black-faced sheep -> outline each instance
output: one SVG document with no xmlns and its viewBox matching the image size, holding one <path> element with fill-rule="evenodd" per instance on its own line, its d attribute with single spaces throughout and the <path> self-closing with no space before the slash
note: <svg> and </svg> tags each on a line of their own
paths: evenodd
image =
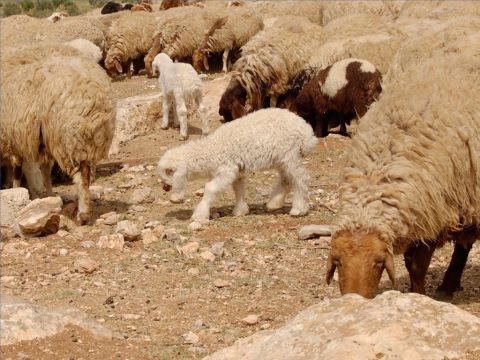
<svg viewBox="0 0 480 360">
<path fill-rule="evenodd" d="M 0 153 L 9 160 L 14 168 L 15 181 L 14 185 L 18 186 L 20 170 L 23 162 L 36 163 L 40 167 L 47 192 L 51 192 L 50 170 L 52 162 L 56 161 L 62 170 L 72 177 L 77 187 L 79 203 L 77 218 L 78 223 L 85 223 L 90 217 L 90 199 L 89 186 L 95 171 L 96 163 L 108 154 L 108 150 L 113 137 L 115 118 L 115 106 L 110 96 L 109 80 L 100 67 L 91 61 L 78 57 L 51 56 L 43 61 L 35 61 L 21 65 L 12 66 L 2 65 L 1 94 Z"/>
<path fill-rule="evenodd" d="M 121 4 L 117 3 L 113 1 L 108 1 L 103 7 L 101 11 L 101 14 L 108 14 L 117 12 L 125 10 L 124 6 Z"/>
<path fill-rule="evenodd" d="M 245 199 L 245 176 L 250 172 L 273 168 L 279 171 L 280 179 L 266 207 L 271 210 L 282 208 L 289 188 L 293 187 L 294 194 L 290 214 L 294 216 L 305 215 L 308 211 L 308 173 L 302 163 L 302 157 L 314 149 L 318 142 L 312 130 L 300 117 L 286 110 L 280 109 L 266 109 L 257 111 L 233 122 L 223 125 L 210 135 L 206 137 L 169 150 L 162 156 L 158 164 L 158 170 L 166 191 L 172 189 L 171 202 L 179 202 L 183 201 L 187 177 L 205 175 L 212 178 L 205 186 L 204 196 L 192 215 L 192 220 L 201 222 L 209 219 L 210 208 L 217 194 L 232 186 L 235 192 L 236 204 L 232 214 L 236 216 L 248 214 L 249 209 Z"/>
<path fill-rule="evenodd" d="M 405 262 L 411 278 L 413 291 L 425 293 L 425 276 L 433 251 L 451 236 L 460 243 L 461 239 L 454 238 L 471 228 L 478 229 L 480 222 L 480 142 L 478 136 L 480 125 L 478 118 L 480 111 L 480 60 L 463 54 L 440 54 L 424 61 L 402 73 L 374 105 L 360 123 L 347 156 L 348 163 L 344 170 L 340 196 L 340 210 L 337 216 L 326 273 L 327 283 L 331 281 L 336 268 L 339 272 L 339 284 L 341 293 L 357 293 L 370 298 L 375 295 L 384 268 L 393 282 L 395 278 L 393 254 L 405 254 Z M 409 254 L 410 247 L 424 243 L 420 251 Z"/>
<path fill-rule="evenodd" d="M 317 136 L 326 137 L 330 127 L 341 125 L 340 133 L 347 135 L 346 124 L 350 124 L 352 118 L 361 117 L 366 113 L 369 107 L 378 97 L 381 92 L 381 74 L 373 64 L 361 59 L 349 58 L 340 61 L 322 70 L 305 85 L 291 105 L 289 109 L 304 118 L 313 128 Z"/>
</svg>

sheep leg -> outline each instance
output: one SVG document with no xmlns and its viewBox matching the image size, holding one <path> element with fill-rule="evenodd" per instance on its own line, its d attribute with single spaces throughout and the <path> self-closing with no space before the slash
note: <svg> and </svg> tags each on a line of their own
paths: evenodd
<svg viewBox="0 0 480 360">
<path fill-rule="evenodd" d="M 126 75 L 127 79 L 130 79 L 132 77 L 134 70 L 133 72 L 132 61 L 131 59 L 129 60 L 128 61 L 126 65 L 127 71 Z"/>
<path fill-rule="evenodd" d="M 89 190 L 91 171 L 88 162 L 82 161 L 80 164 L 80 168 L 78 172 L 74 174 L 73 178 L 75 183 L 77 187 L 78 199 L 78 206 L 77 221 L 80 225 L 84 225 L 88 220 L 90 216 L 90 194 Z"/>
<path fill-rule="evenodd" d="M 163 112 L 163 116 L 161 124 L 161 129 L 165 129 L 164 130 L 168 128 L 169 116 L 171 101 L 170 96 L 167 95 L 169 94 L 163 94 L 163 104 L 162 108 Z"/>
<path fill-rule="evenodd" d="M 445 274 L 441 285 L 436 290 L 437 294 L 447 298 L 453 296 L 453 293 L 458 290 L 462 290 L 461 283 L 461 279 L 463 272 L 465 266 L 468 258 L 469 253 L 472 247 L 472 244 L 465 245 L 456 243 L 450 264 Z"/>
<path fill-rule="evenodd" d="M 187 108 L 185 102 L 185 100 L 181 91 L 182 90 L 175 90 L 174 94 L 176 109 L 175 109 L 180 125 L 180 140 L 182 141 L 187 140 L 188 136 L 187 112 Z"/>
<path fill-rule="evenodd" d="M 30 195 L 32 199 L 38 198 L 42 196 L 45 192 L 45 183 L 42 176 L 40 168 L 37 163 L 32 162 L 28 161 L 24 161 L 22 165 L 22 170 L 27 182 Z"/>
<path fill-rule="evenodd" d="M 238 172 L 227 169 L 219 169 L 215 177 L 205 185 L 204 195 L 202 199 L 195 209 L 195 210 L 191 218 L 193 222 L 194 221 L 202 222 L 203 221 L 209 220 L 210 214 L 210 209 L 212 204 L 215 199 L 216 194 L 220 192 L 224 191 L 236 180 L 238 176 Z"/>
<path fill-rule="evenodd" d="M 20 161 L 19 163 L 15 162 L 17 163 L 12 163 L 13 177 L 13 181 L 12 186 L 13 188 L 20 187 L 21 187 L 22 169 L 22 164 Z"/>
<path fill-rule="evenodd" d="M 152 47 L 144 58 L 144 63 L 148 78 L 154 77 L 152 65 L 154 59 L 157 54 L 161 52 L 162 48 L 160 38 L 158 35 L 154 40 L 152 46 Z"/>
<path fill-rule="evenodd" d="M 284 170 L 290 183 L 292 184 L 293 190 L 292 208 L 289 215 L 296 216 L 302 216 L 307 214 L 309 208 L 308 203 L 308 186 L 309 176 L 307 171 L 298 158 L 298 160 L 290 163 Z"/>
<path fill-rule="evenodd" d="M 267 209 L 271 211 L 279 209 L 283 207 L 285 200 L 285 198 L 290 189 L 290 184 L 284 172 L 279 170 L 279 176 L 280 176 L 278 184 L 276 186 L 273 190 L 270 199 L 267 204 Z"/>
<path fill-rule="evenodd" d="M 47 163 L 43 163 L 40 165 L 40 169 L 42 176 L 43 181 L 46 191 L 46 195 L 49 196 L 54 196 L 53 189 L 52 190 L 51 172 L 53 164 L 50 162 L 45 162 Z"/>
<path fill-rule="evenodd" d="M 237 180 L 234 181 L 232 185 L 235 193 L 236 203 L 236 204 L 233 210 L 233 215 L 236 216 L 240 216 L 248 214 L 249 210 L 248 204 L 246 203 L 245 198 L 245 180 L 244 176 L 240 176 Z"/>
<path fill-rule="evenodd" d="M 201 91 L 197 94 L 195 99 L 196 105 L 197 114 L 201 120 L 202 124 L 202 135 L 208 135 L 209 131 L 209 120 L 207 116 L 207 113 L 205 105 L 204 105 Z"/>
<path fill-rule="evenodd" d="M 274 108 L 275 106 L 276 108 L 278 98 L 277 96 L 273 96 L 273 94 L 270 98 L 270 107 Z"/>
<path fill-rule="evenodd" d="M 223 64 L 222 71 L 225 73 L 227 73 L 228 69 L 228 61 L 229 49 L 227 49 L 223 52 L 222 61 L 223 59 Z"/>
<path fill-rule="evenodd" d="M 419 241 L 419 243 L 410 247 L 404 255 L 405 264 L 410 276 L 410 291 L 421 294 L 425 294 L 425 277 L 435 248 L 435 244 L 425 244 Z"/>
</svg>

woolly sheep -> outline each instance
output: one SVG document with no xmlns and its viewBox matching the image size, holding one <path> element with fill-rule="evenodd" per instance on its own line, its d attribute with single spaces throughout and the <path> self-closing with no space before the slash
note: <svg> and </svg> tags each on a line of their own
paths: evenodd
<svg viewBox="0 0 480 360">
<path fill-rule="evenodd" d="M 101 49 L 97 46 L 88 40 L 84 39 L 76 39 L 65 43 L 65 45 L 72 47 L 76 49 L 85 56 L 89 57 L 91 59 L 97 63 L 99 63 L 103 58 Z"/>
<path fill-rule="evenodd" d="M 263 23 L 262 19 L 250 10 L 238 10 L 230 12 L 226 17 L 217 20 L 212 26 L 205 36 L 203 42 L 199 48 L 195 50 L 192 56 L 193 60 L 193 64 L 198 73 L 202 70 L 202 65 L 209 71 L 208 60 L 209 53 L 223 53 L 223 65 L 222 70 L 227 73 L 227 62 L 229 54 L 233 49 L 238 49 L 247 43 L 250 38 L 263 29 Z"/>
<path fill-rule="evenodd" d="M 140 4 L 135 4 L 130 10 L 133 12 L 139 11 L 152 12 L 153 12 L 153 6 L 147 3 L 138 3 Z"/>
<path fill-rule="evenodd" d="M 322 20 L 321 25 L 326 25 L 332 21 L 346 16 L 359 14 L 383 16 L 384 18 L 394 20 L 402 9 L 395 6 L 390 6 L 386 1 L 370 0 L 368 1 L 356 1 L 352 2 L 340 1 L 329 1 L 323 2 L 322 13 Z"/>
<path fill-rule="evenodd" d="M 371 63 L 362 59 L 349 58 L 337 62 L 321 71 L 299 92 L 290 109 L 302 117 L 312 126 L 317 136 L 324 137 L 328 135 L 330 125 L 341 125 L 340 133 L 347 135 L 346 124 L 350 124 L 351 119 L 357 117 L 361 118 L 367 111 L 369 106 L 376 100 L 381 92 L 381 74 Z"/>
<path fill-rule="evenodd" d="M 306 18 L 311 22 L 319 25 L 323 25 L 323 14 L 324 2 L 320 1 L 302 1 L 291 0 L 287 1 L 267 1 L 249 2 L 249 7 L 255 10 L 262 17 L 264 21 L 268 19 L 287 16 L 293 16 Z"/>
<path fill-rule="evenodd" d="M 162 0 L 159 10 L 167 10 L 171 8 L 180 7 L 191 5 L 192 5 L 202 2 L 199 0 Z"/>
<path fill-rule="evenodd" d="M 196 49 L 200 46 L 203 40 L 204 36 L 221 14 L 217 14 L 217 12 L 210 9 L 194 7 L 188 7 L 171 9 L 164 13 L 169 14 L 157 32 L 153 36 L 152 45 L 144 59 L 147 74 L 150 78 L 152 74 L 151 64 L 154 58 L 158 53 L 163 52 L 173 59 L 180 60 L 191 57 Z"/>
<path fill-rule="evenodd" d="M 237 216 L 248 214 L 249 209 L 245 199 L 245 178 L 247 173 L 273 168 L 279 172 L 280 180 L 273 192 L 266 208 L 273 210 L 282 208 L 290 186 L 293 186 L 293 200 L 290 214 L 294 216 L 305 215 L 308 211 L 308 173 L 302 163 L 302 158 L 316 147 L 317 141 L 310 126 L 299 117 L 289 111 L 280 109 L 266 109 L 257 111 L 237 121 L 223 125 L 209 136 L 169 150 L 162 156 L 158 164 L 158 171 L 166 191 L 172 189 L 171 202 L 183 202 L 187 177 L 206 175 L 212 178 L 205 186 L 204 196 L 193 213 L 192 220 L 202 222 L 209 219 L 210 208 L 217 194 L 224 191 L 231 185 L 235 192 L 236 204 L 232 215 Z"/>
<path fill-rule="evenodd" d="M 60 20 L 69 16 L 69 14 L 64 12 L 55 12 L 47 18 L 47 20 L 53 23 L 54 23 Z"/>
<path fill-rule="evenodd" d="M 446 20 L 468 15 L 479 16 L 480 14 L 480 8 L 477 1 L 473 0 L 454 1 L 448 0 L 443 0 L 421 1 L 416 0 L 412 1 L 408 0 L 401 8 L 398 16 L 399 20 L 408 18 L 415 19 L 422 19 L 427 18 L 441 20 Z"/>
<path fill-rule="evenodd" d="M 209 125 L 205 107 L 202 100 L 202 84 L 201 80 L 196 72 L 190 64 L 182 63 L 173 63 L 171 59 L 165 54 L 161 53 L 156 56 L 153 62 L 153 71 L 159 73 L 159 84 L 163 99 L 163 117 L 161 125 L 162 130 L 168 128 L 169 113 L 170 107 L 173 103 L 175 107 L 174 111 L 175 117 L 180 126 L 180 140 L 186 140 L 188 136 L 187 114 L 190 114 L 187 110 L 187 104 L 189 105 L 195 101 L 197 113 L 202 123 L 202 134 L 207 135 L 209 131 Z"/>
<path fill-rule="evenodd" d="M 246 111 L 251 109 L 255 110 L 261 108 L 266 96 L 271 97 L 271 106 L 275 106 L 277 97 L 286 92 L 290 81 L 300 70 L 304 68 L 308 60 L 316 50 L 321 40 L 321 27 L 298 17 L 285 17 L 276 21 L 275 27 L 265 29 L 254 36 L 247 44 L 242 47 L 242 56 L 234 65 L 231 83 L 238 83 L 246 92 Z M 225 113 L 232 112 L 228 108 L 219 110 Z"/>
<path fill-rule="evenodd" d="M 375 295 L 382 273 L 385 268 L 393 284 L 395 280 L 393 254 L 404 254 L 411 281 L 411 291 L 425 293 L 425 275 L 434 249 L 444 243 L 449 236 L 457 237 L 472 227 L 478 229 L 480 222 L 480 160 L 479 123 L 480 103 L 480 79 L 479 74 L 480 60 L 463 54 L 439 54 L 403 72 L 361 121 L 347 156 L 348 162 L 343 171 L 340 192 L 340 210 L 337 216 L 326 273 L 327 284 L 331 281 L 336 267 L 339 272 L 339 282 L 341 294 L 354 292 L 369 298 Z M 411 247 L 417 245 L 418 249 L 412 252 Z"/>
<path fill-rule="evenodd" d="M 107 155 L 113 136 L 115 117 L 115 107 L 110 95 L 109 80 L 99 66 L 92 66 L 92 62 L 81 57 L 76 58 L 70 57 L 52 56 L 42 61 L 36 61 L 21 66 L 2 66 L 1 91 L 0 153 L 9 160 L 15 169 L 14 174 L 18 174 L 23 162 L 36 163 L 40 167 L 48 193 L 52 193 L 50 176 L 51 162 L 56 161 L 64 172 L 72 176 L 77 187 L 79 202 L 77 221 L 84 224 L 88 219 L 90 211 L 90 201 L 89 184 L 95 172 L 95 165 L 99 160 Z M 19 186 L 19 179 L 17 175 L 14 186 Z"/>
</svg>

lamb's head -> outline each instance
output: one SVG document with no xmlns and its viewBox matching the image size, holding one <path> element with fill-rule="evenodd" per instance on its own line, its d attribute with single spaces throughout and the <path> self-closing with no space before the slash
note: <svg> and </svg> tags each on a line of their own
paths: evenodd
<svg viewBox="0 0 480 360">
<path fill-rule="evenodd" d="M 224 121 L 228 122 L 241 117 L 245 116 L 247 113 L 246 102 L 247 94 L 245 90 L 238 81 L 232 80 L 225 91 L 221 98 L 219 105 L 219 113 L 224 119 Z"/>
<path fill-rule="evenodd" d="M 200 49 L 196 49 L 193 54 L 192 57 L 193 66 L 198 73 L 202 72 L 204 68 L 207 72 L 209 69 L 208 58 L 208 54 Z"/>
<path fill-rule="evenodd" d="M 394 285 L 394 268 L 393 255 L 390 251 L 385 241 L 383 241 L 377 233 L 341 231 L 332 236 L 331 249 L 327 263 L 326 280 L 329 285 L 336 269 L 338 270 L 339 286 L 342 294 L 351 293 L 356 293 L 368 298 L 374 298 L 384 269 L 386 269 L 392 283 Z"/>
<path fill-rule="evenodd" d="M 105 58 L 104 65 L 107 73 L 112 79 L 116 79 L 119 75 L 123 73 L 123 69 L 121 61 L 119 57 L 120 56 L 107 54 Z"/>
<path fill-rule="evenodd" d="M 160 75 L 162 66 L 173 63 L 171 59 L 167 54 L 163 53 L 158 53 L 160 54 L 156 55 L 152 63 L 152 71 L 154 76 L 157 72 L 159 76 Z"/>
<path fill-rule="evenodd" d="M 169 200 L 173 203 L 179 203 L 183 202 L 185 189 L 187 172 L 184 164 L 175 157 L 175 148 L 166 152 L 161 158 L 158 163 L 157 168 L 164 190 L 168 192 L 172 189 L 172 193 Z"/>
</svg>

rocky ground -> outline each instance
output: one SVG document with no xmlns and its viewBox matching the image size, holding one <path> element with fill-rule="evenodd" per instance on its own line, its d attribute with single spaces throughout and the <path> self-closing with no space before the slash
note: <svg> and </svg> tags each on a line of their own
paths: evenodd
<svg viewBox="0 0 480 360">
<path fill-rule="evenodd" d="M 75 325 L 52 337 L 1 346 L 1 359 L 179 359 L 200 358 L 232 344 L 238 339 L 262 330 L 279 328 L 300 311 L 324 299 L 339 296 L 337 283 L 327 287 L 324 281 L 325 264 L 329 248 L 329 238 L 299 240 L 298 229 L 306 224 L 331 224 L 336 213 L 340 171 L 350 139 L 334 135 L 320 141 L 316 151 L 304 161 L 311 175 L 310 193 L 311 211 L 307 217 L 295 218 L 288 216 L 289 207 L 268 214 L 264 206 L 277 175 L 270 171 L 256 173 L 248 178 L 247 197 L 252 213 L 243 217 L 232 217 L 233 192 L 220 195 L 213 210 L 213 221 L 200 228 L 191 227 L 189 217 L 200 198 L 204 180 L 190 181 L 184 204 L 170 204 L 155 172 L 156 161 L 166 149 L 180 144 L 178 129 L 158 130 L 131 140 L 106 163 L 118 162 L 118 166 L 100 167 L 92 190 L 94 197 L 92 222 L 79 228 L 70 220 L 74 203 L 64 206 L 59 233 L 44 237 L 23 239 L 2 228 L 0 291 L 42 306 L 76 308 L 117 334 L 112 340 L 93 335 Z M 480 315 L 480 252 L 477 245 L 472 251 L 463 279 L 464 289 L 450 302 L 476 315 Z M 213 129 L 219 126 L 218 101 L 228 81 L 227 77 L 216 75 L 204 78 L 204 92 Z M 157 92 L 156 81 L 141 76 L 113 84 L 117 99 Z M 433 296 L 450 259 L 452 248 L 448 245 L 435 253 L 428 277 L 427 295 Z M 398 257 L 396 263 L 399 291 L 408 291 L 408 280 L 402 258 Z M 75 193 L 73 185 L 63 183 L 53 190 L 65 199 L 72 198 Z M 200 136 L 199 123 L 196 118 L 188 131 L 192 140 Z M 380 292 L 390 289 L 386 276 L 382 281 Z M 110 236 L 118 231 L 125 236 Z"/>
</svg>

